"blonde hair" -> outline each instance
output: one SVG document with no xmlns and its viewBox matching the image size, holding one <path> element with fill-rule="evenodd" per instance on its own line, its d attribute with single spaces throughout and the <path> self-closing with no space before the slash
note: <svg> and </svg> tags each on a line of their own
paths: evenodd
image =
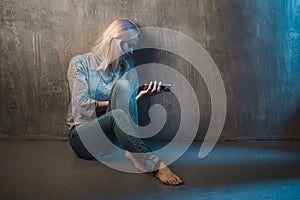
<svg viewBox="0 0 300 200">
<path fill-rule="evenodd" d="M 102 55 L 102 61 L 98 67 L 96 69 L 97 71 L 101 69 L 105 71 L 106 71 L 108 67 L 114 60 L 118 59 L 122 55 L 121 54 L 119 49 L 122 41 L 127 41 L 139 36 L 140 32 L 138 25 L 134 22 L 128 19 L 121 18 L 114 21 L 103 31 L 91 50 L 91 52 L 96 54 L 98 55 Z"/>
</svg>

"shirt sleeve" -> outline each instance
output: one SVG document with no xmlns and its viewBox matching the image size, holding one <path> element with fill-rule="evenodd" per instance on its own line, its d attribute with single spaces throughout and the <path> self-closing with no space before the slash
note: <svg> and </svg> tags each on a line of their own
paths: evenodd
<svg viewBox="0 0 300 200">
<path fill-rule="evenodd" d="M 71 59 L 68 70 L 68 78 L 71 95 L 72 113 L 75 123 L 88 122 L 96 117 L 96 111 L 95 111 L 97 104 L 96 100 L 91 98 L 89 84 L 89 78 L 87 66 L 83 56 L 76 56 Z"/>
</svg>

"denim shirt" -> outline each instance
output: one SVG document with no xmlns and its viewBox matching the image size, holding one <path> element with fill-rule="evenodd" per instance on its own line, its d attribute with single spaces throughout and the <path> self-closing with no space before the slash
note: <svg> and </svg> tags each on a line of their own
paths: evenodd
<svg viewBox="0 0 300 200">
<path fill-rule="evenodd" d="M 138 79 L 136 70 L 133 68 L 129 69 L 121 73 L 119 69 L 116 73 L 111 73 L 108 75 L 102 70 L 95 70 L 101 61 L 101 57 L 92 53 L 88 53 L 83 55 L 78 55 L 72 58 L 70 62 L 67 74 L 68 81 L 71 100 L 68 108 L 67 121 L 67 125 L 69 130 L 75 125 L 84 124 L 96 118 L 97 116 L 96 109 L 97 105 L 97 101 L 108 101 L 110 94 L 112 88 L 115 82 L 120 79 L 127 79 L 133 85 L 133 89 L 138 87 Z"/>
</svg>

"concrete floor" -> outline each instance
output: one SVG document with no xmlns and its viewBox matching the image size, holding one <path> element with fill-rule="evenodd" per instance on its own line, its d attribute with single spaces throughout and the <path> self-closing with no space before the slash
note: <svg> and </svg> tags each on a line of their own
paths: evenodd
<svg viewBox="0 0 300 200">
<path fill-rule="evenodd" d="M 171 165 L 172 169 L 184 179 L 185 185 L 177 187 L 164 185 L 148 174 L 131 174 L 117 171 L 95 161 L 88 161 L 76 157 L 69 146 L 67 142 L 49 142 L 0 141 L 0 199 L 70 199 L 74 200 L 79 199 L 177 199 L 274 199 L 300 199 L 300 141 L 262 142 L 224 142 L 218 143 L 210 154 L 205 158 L 200 160 L 197 156 L 201 142 L 195 142 L 183 156 Z"/>
</svg>

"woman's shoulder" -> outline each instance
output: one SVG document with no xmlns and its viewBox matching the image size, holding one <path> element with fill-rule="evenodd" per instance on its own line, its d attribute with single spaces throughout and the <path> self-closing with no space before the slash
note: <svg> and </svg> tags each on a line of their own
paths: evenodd
<svg viewBox="0 0 300 200">
<path fill-rule="evenodd" d="M 93 71 L 97 69 L 97 66 L 100 66 L 102 62 L 102 58 L 101 55 L 97 55 L 93 53 L 89 52 L 90 53 L 81 54 L 73 56 L 70 62 L 70 64 L 69 68 L 73 69 L 74 70 L 79 70 L 88 71 L 92 70 Z"/>
<path fill-rule="evenodd" d="M 85 60 L 88 60 L 90 62 L 94 62 L 98 64 L 98 63 L 102 61 L 102 56 L 101 54 L 97 54 L 92 52 L 89 52 L 82 55 L 83 56 L 87 59 Z"/>
<path fill-rule="evenodd" d="M 82 63 L 83 62 L 85 58 L 85 54 L 80 54 L 73 56 L 70 61 L 70 63 Z"/>
<path fill-rule="evenodd" d="M 69 67 L 72 68 L 88 68 L 89 66 L 90 60 L 90 56 L 92 56 L 88 53 L 84 53 L 86 54 L 79 54 L 72 57 L 70 61 Z"/>
<path fill-rule="evenodd" d="M 84 54 L 79 54 L 74 56 L 73 56 L 70 61 L 68 68 L 68 76 L 75 76 L 73 75 L 77 73 L 76 72 L 80 71 L 81 72 L 87 71 L 87 66 L 88 68 L 86 61 L 85 62 L 86 58 L 85 60 Z"/>
</svg>

